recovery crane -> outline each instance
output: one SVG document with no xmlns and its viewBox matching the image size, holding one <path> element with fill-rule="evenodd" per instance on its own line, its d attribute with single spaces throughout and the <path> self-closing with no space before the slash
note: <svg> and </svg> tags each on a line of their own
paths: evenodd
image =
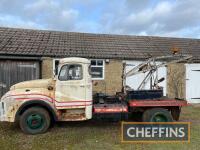
<svg viewBox="0 0 200 150">
<path fill-rule="evenodd" d="M 14 122 L 19 123 L 21 130 L 28 134 L 37 134 L 46 132 L 50 126 L 51 123 L 58 121 L 82 121 L 97 118 L 112 118 L 117 117 L 121 120 L 128 119 L 132 116 L 136 115 L 138 112 L 142 114 L 141 120 L 147 122 L 171 122 L 179 119 L 182 106 L 187 106 L 187 100 L 170 99 L 163 96 L 163 89 L 157 85 L 164 79 L 158 79 L 156 73 L 159 67 L 165 66 L 171 63 L 174 63 L 182 61 L 186 61 L 192 57 L 190 56 L 168 56 L 164 57 L 151 58 L 139 65 L 135 67 L 130 71 L 126 73 L 124 66 L 124 71 L 122 79 L 123 81 L 123 89 L 115 95 L 110 96 L 102 93 L 92 94 L 92 83 L 90 67 L 90 60 L 83 58 L 72 57 L 70 58 L 64 58 L 59 61 L 59 71 L 58 76 L 50 79 L 46 79 L 27 81 L 13 85 L 7 93 L 0 99 L 0 121 Z M 147 75 L 137 90 L 127 89 L 126 86 L 126 78 L 133 75 L 139 74 L 140 73 L 147 73 Z M 142 90 L 142 87 L 146 84 L 148 80 L 151 80 L 151 90 Z M 156 64 L 156 61 L 162 60 L 161 59 L 166 61 L 160 64 Z"/>
</svg>

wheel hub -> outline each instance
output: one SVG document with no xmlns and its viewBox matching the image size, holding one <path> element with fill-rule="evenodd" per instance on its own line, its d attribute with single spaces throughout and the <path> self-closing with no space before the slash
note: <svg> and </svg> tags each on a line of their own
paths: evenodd
<svg viewBox="0 0 200 150">
<path fill-rule="evenodd" d="M 43 125 L 43 119 L 41 115 L 37 114 L 33 114 L 29 116 L 28 116 L 27 120 L 27 124 L 29 128 L 34 129 L 40 129 Z"/>
<path fill-rule="evenodd" d="M 153 122 L 167 122 L 169 120 L 166 118 L 167 117 L 161 114 L 158 114 L 156 115 L 152 118 Z"/>
</svg>

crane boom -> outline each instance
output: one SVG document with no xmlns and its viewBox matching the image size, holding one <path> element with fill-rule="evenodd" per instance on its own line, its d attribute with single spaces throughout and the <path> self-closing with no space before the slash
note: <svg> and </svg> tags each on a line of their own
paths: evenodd
<svg viewBox="0 0 200 150">
<path fill-rule="evenodd" d="M 129 77 L 142 73 L 146 73 L 148 72 L 144 79 L 138 88 L 138 90 L 142 89 L 145 85 L 152 77 L 158 70 L 158 68 L 166 66 L 170 64 L 172 64 L 176 63 L 190 60 L 193 57 L 190 55 L 181 55 L 175 54 L 177 55 L 172 55 L 156 57 L 152 57 L 147 60 L 144 62 L 138 65 L 129 71 L 127 73 L 125 68 L 124 67 L 123 80 L 123 90 L 125 93 L 126 89 L 126 78 Z M 154 86 L 156 87 L 159 81 L 157 74 L 156 77 L 154 79 Z M 160 63 L 155 63 L 159 61 L 163 61 Z M 126 67 L 126 64 L 123 66 Z"/>
<path fill-rule="evenodd" d="M 123 75 L 126 77 L 129 77 L 137 74 L 144 73 L 145 73 L 151 70 L 160 68 L 161 67 L 167 66 L 167 65 L 180 62 L 185 61 L 186 61 L 192 58 L 192 56 L 190 55 L 180 55 L 178 56 L 171 55 L 167 56 L 155 57 L 150 58 L 146 61 L 140 64 L 132 69 Z M 170 60 L 172 61 L 166 62 L 162 62 L 161 64 L 157 64 L 154 62 L 161 60 L 165 60 L 168 59 L 172 59 Z M 172 60 L 173 58 L 179 58 L 175 60 Z"/>
</svg>

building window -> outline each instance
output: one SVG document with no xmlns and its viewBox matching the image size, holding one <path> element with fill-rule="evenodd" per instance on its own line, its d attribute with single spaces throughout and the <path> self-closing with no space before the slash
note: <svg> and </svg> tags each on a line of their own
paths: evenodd
<svg viewBox="0 0 200 150">
<path fill-rule="evenodd" d="M 103 80 L 104 78 L 104 60 L 96 59 L 98 60 L 91 60 L 91 71 L 92 79 L 95 80 Z"/>
</svg>

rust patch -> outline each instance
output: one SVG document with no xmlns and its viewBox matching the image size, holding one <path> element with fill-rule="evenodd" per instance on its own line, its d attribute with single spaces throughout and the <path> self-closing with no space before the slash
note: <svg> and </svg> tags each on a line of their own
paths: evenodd
<svg viewBox="0 0 200 150">
<path fill-rule="evenodd" d="M 17 109 L 18 111 L 19 105 L 15 105 L 10 107 L 9 107 L 7 111 L 7 116 L 10 122 L 13 122 L 15 117 L 15 116 Z"/>
<path fill-rule="evenodd" d="M 60 121 L 75 121 L 82 120 L 86 120 L 84 109 L 69 109 L 65 110 L 59 110 L 57 114 L 58 114 L 58 117 Z"/>
<path fill-rule="evenodd" d="M 81 113 L 83 114 L 62 114 L 62 121 L 68 121 L 69 120 L 70 121 L 83 120 L 85 119 L 85 113 Z"/>
</svg>

